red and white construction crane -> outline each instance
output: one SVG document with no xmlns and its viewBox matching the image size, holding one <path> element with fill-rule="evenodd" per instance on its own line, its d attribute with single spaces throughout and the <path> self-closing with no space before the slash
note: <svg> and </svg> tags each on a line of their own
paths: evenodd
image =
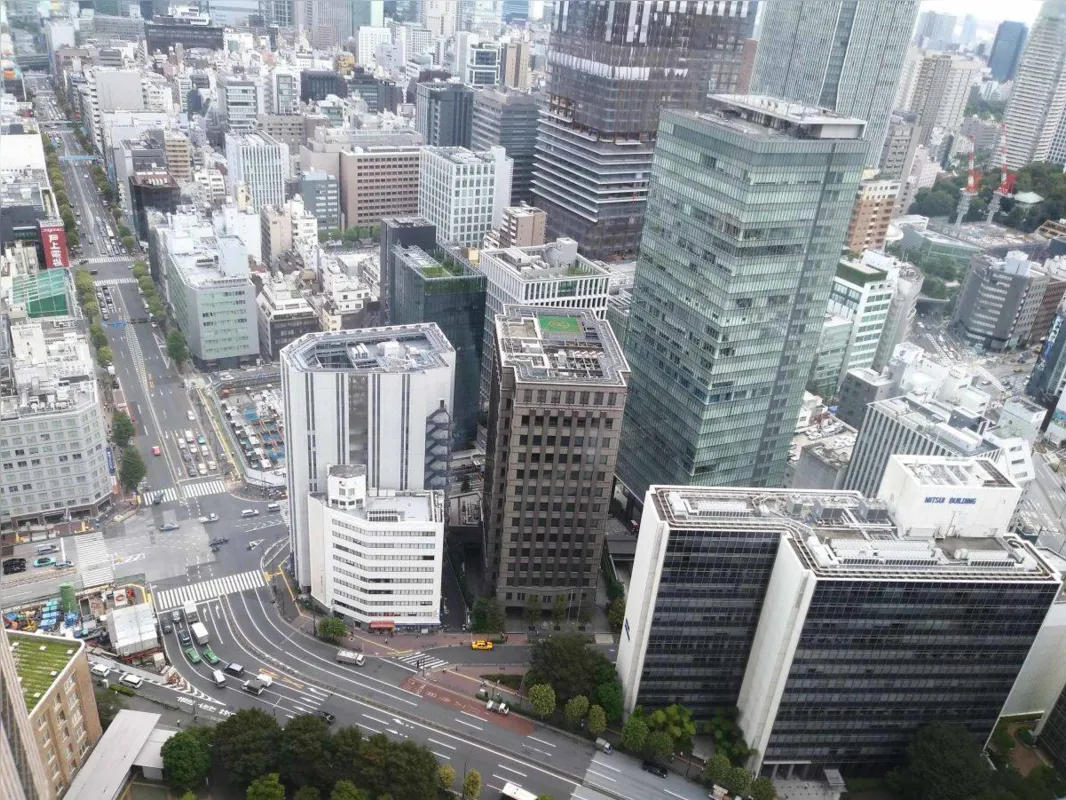
<svg viewBox="0 0 1066 800">
<path fill-rule="evenodd" d="M 992 223 L 995 214 L 999 211 L 1002 198 L 1013 194 L 1016 177 L 1015 173 L 1009 172 L 1007 164 L 1007 141 L 1005 123 L 1001 123 L 999 156 L 1001 165 L 1001 180 L 993 195 L 988 211 L 987 222 Z"/>
</svg>

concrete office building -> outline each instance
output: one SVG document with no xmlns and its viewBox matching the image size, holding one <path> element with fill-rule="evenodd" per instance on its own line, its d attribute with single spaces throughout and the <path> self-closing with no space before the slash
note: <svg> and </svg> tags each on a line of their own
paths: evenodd
<svg viewBox="0 0 1066 800">
<path fill-rule="evenodd" d="M 1011 250 L 1003 260 L 990 255 L 980 254 L 973 257 L 957 301 L 953 318 L 953 323 L 965 339 L 973 345 L 996 351 L 1025 347 L 1042 337 L 1044 332 L 1034 331 L 1034 324 L 1050 281 L 1046 273 L 1036 269 L 1025 253 Z"/>
<path fill-rule="evenodd" d="M 308 171 L 300 175 L 300 194 L 308 212 L 315 216 L 320 230 L 341 230 L 340 182 L 337 177 L 321 171 Z"/>
<path fill-rule="evenodd" d="M 558 5 L 552 16 L 548 55 L 547 103 L 538 128 L 533 184 L 534 203 L 548 214 L 548 239 L 565 237 L 578 241 L 584 255 L 599 260 L 618 253 L 632 258 L 638 248 L 661 109 L 704 109 L 709 94 L 736 90 L 743 41 L 752 35 L 757 7 L 750 4 L 689 3 L 663 14 L 651 0 L 626 0 L 621 3 L 573 3 Z"/>
<path fill-rule="evenodd" d="M 435 324 L 351 330 L 306 335 L 281 351 L 281 378 L 285 406 L 291 546 L 296 577 L 301 587 L 311 586 L 312 565 L 308 508 L 308 496 L 328 489 L 328 470 L 334 465 L 365 466 L 367 487 L 400 491 L 447 489 L 454 388 L 455 351 Z"/>
<path fill-rule="evenodd" d="M 528 42 L 509 42 L 502 45 L 502 61 L 501 84 L 505 87 L 525 92 L 529 91 L 531 86 L 530 67 L 532 56 L 532 44 Z"/>
<path fill-rule="evenodd" d="M 653 487 L 644 507 L 618 662 L 626 710 L 682 703 L 698 717 L 708 717 L 721 707 L 739 706 L 741 724 L 756 753 L 755 772 L 818 778 L 825 767 L 850 772 L 874 765 L 882 769 L 898 764 L 915 729 L 933 720 L 962 724 L 982 741 L 990 733 L 1056 593 L 1058 577 L 1037 552 L 993 525 L 1003 519 L 1002 511 L 988 521 L 977 511 L 1012 507 L 1021 491 L 988 460 L 895 460 L 885 495 L 871 500 L 854 492 Z M 845 674 L 859 654 L 873 647 L 878 655 L 864 658 L 866 680 L 852 684 Z M 996 646 L 1003 659 L 973 661 L 974 646 Z M 960 523 L 960 510 L 967 519 L 981 523 L 977 529 Z M 940 655 L 934 664 L 923 657 L 931 650 Z M 887 632 L 871 640 L 870 630 Z"/>
<path fill-rule="evenodd" d="M 1061 130 L 1066 108 L 1066 0 L 1045 0 L 1033 25 L 1022 53 L 1004 115 L 1007 145 L 1007 164 L 1013 171 L 1031 162 L 1066 163 L 1060 152 L 1063 148 Z"/>
<path fill-rule="evenodd" d="M 896 112 L 891 115 L 880 160 L 878 166 L 880 177 L 886 180 L 903 181 L 909 176 L 921 139 L 921 128 L 915 115 L 908 112 Z"/>
<path fill-rule="evenodd" d="M 300 113 L 300 95 L 301 87 L 299 71 L 293 68 L 284 66 L 275 66 L 271 71 L 268 79 L 267 112 L 273 115 L 284 116 L 294 116 Z"/>
<path fill-rule="evenodd" d="M 916 315 L 917 302 L 924 282 L 924 275 L 913 265 L 890 256 L 866 252 L 862 259 L 867 265 L 886 270 L 894 286 L 893 292 L 872 365 L 876 369 L 881 369 L 886 365 L 897 345 L 906 340 Z"/>
<path fill-rule="evenodd" d="M 1028 27 L 1022 22 L 1008 20 L 1000 23 L 991 49 L 988 64 L 992 79 L 1001 83 L 1014 80 L 1018 64 L 1025 47 L 1028 35 Z"/>
<path fill-rule="evenodd" d="M 484 323 L 484 340 L 487 345 L 492 342 L 495 334 L 495 318 L 512 305 L 563 308 L 587 308 L 599 318 L 605 318 L 609 300 L 610 272 L 604 263 L 591 260 L 579 255 L 577 242 L 562 239 L 549 244 L 535 247 L 482 250 L 479 256 L 479 270 L 485 274 L 487 281 L 486 312 Z M 494 349 L 488 345 L 482 361 L 481 400 L 483 405 L 488 402 L 492 376 Z"/>
<path fill-rule="evenodd" d="M 164 151 L 167 170 L 179 184 L 186 184 L 192 182 L 192 159 L 191 144 L 187 135 L 179 131 L 167 130 L 164 134 Z"/>
<path fill-rule="evenodd" d="M 436 80 L 431 82 L 417 84 L 415 96 L 415 126 L 425 145 L 437 147 L 471 147 L 474 89 L 457 82 Z"/>
<path fill-rule="evenodd" d="M 28 320 L 10 325 L 0 324 L 0 373 L 7 375 L 0 393 L 0 525 L 5 529 L 22 524 L 46 525 L 95 516 L 112 504 L 113 479 L 109 471 L 110 455 L 102 399 L 96 380 L 96 370 L 86 338 L 66 328 L 55 328 L 51 322 Z"/>
<path fill-rule="evenodd" d="M 758 96 L 717 96 L 711 113 L 663 112 L 652 186 L 632 295 L 635 299 L 626 336 L 627 356 L 633 372 L 618 476 L 636 503 L 650 485 L 661 482 L 774 486 L 782 483 L 788 452 L 788 434 L 797 418 L 867 149 L 863 121 Z M 759 178 L 736 188 L 728 199 L 720 197 L 721 172 L 757 174 Z M 773 188 L 783 182 L 804 188 L 784 194 Z"/>
<path fill-rule="evenodd" d="M 475 151 L 484 151 L 493 146 L 505 147 L 507 156 L 513 160 L 513 170 L 509 203 L 515 206 L 532 198 L 532 179 L 538 112 L 536 99 L 532 94 L 486 88 L 474 94 L 471 147 Z"/>
<path fill-rule="evenodd" d="M 426 250 L 417 245 L 394 244 L 381 262 L 383 281 L 388 287 L 388 321 L 394 325 L 435 323 L 455 349 L 455 367 L 454 416 L 452 434 L 456 449 L 465 450 L 475 443 L 481 406 L 479 401 L 485 313 L 486 277 L 457 252 L 437 247 L 434 232 Z"/>
<path fill-rule="evenodd" d="M 318 604 L 368 630 L 416 631 L 438 627 L 441 623 L 440 597 L 444 562 L 444 492 L 438 491 L 377 489 L 368 485 L 365 465 L 332 465 L 328 468 L 325 491 L 313 494 L 307 499 L 309 529 L 315 533 L 310 537 L 311 595 Z M 388 558 L 381 556 L 381 548 L 388 548 Z"/>
<path fill-rule="evenodd" d="M 751 86 L 752 94 L 763 94 L 807 105 L 827 108 L 843 115 L 867 120 L 866 140 L 869 146 L 866 165 L 872 166 L 879 160 L 907 47 L 918 11 L 918 0 L 808 0 L 802 3 L 767 3 L 761 22 L 761 35 Z"/>
<path fill-rule="evenodd" d="M 174 214 L 166 227 L 157 230 L 167 298 L 176 323 L 186 338 L 192 359 L 201 368 L 212 366 L 227 368 L 255 361 L 260 353 L 254 285 L 251 280 L 247 248 L 239 237 L 232 235 L 217 236 L 209 224 L 189 215 Z"/>
<path fill-rule="evenodd" d="M 11 689 L 10 702 L 23 702 L 34 741 L 20 743 L 22 748 L 36 747 L 43 766 L 48 788 L 40 794 L 32 793 L 35 787 L 27 781 L 23 785 L 32 800 L 62 796 L 71 783 L 76 773 L 84 764 L 102 733 L 84 641 L 55 636 L 9 631 L 0 640 L 0 648 L 7 651 L 0 659 L 0 668 L 6 674 L 13 665 L 16 678 L 9 683 L 9 675 L 0 676 L 0 690 Z M 36 773 L 36 764 L 27 756 L 23 765 L 33 771 L 21 770 L 24 776 Z M 5 714 L 0 717 L 18 724 L 16 720 Z M 0 699 L 0 709 L 7 702 Z M 0 691 L 1 699 L 7 693 Z"/>
<path fill-rule="evenodd" d="M 844 244 L 845 248 L 858 254 L 866 250 L 884 250 L 887 233 L 901 186 L 899 180 L 884 180 L 872 178 L 861 182 L 856 197 Z"/>
<path fill-rule="evenodd" d="M 523 204 L 517 206 L 510 206 L 504 209 L 501 225 L 487 236 L 485 242 L 485 249 L 506 249 L 514 247 L 532 247 L 544 245 L 546 232 L 546 215 L 541 209 Z"/>
<path fill-rule="evenodd" d="M 238 186 L 244 186 L 252 203 L 259 208 L 268 205 L 283 206 L 285 202 L 285 181 L 289 176 L 290 168 L 288 146 L 263 133 L 251 133 L 237 134 L 227 133 L 225 139 L 227 170 L 226 180 L 228 193 L 236 198 Z"/>
<path fill-rule="evenodd" d="M 807 391 L 825 398 L 834 398 L 844 369 L 848 348 L 854 326 L 854 320 L 827 312 L 824 319 L 818 342 L 818 348 L 813 361 L 810 375 L 806 387 Z"/>
<path fill-rule="evenodd" d="M 933 11 L 923 11 L 919 16 L 915 31 L 914 40 L 917 45 L 931 49 L 938 49 L 947 50 L 955 41 L 954 30 L 958 23 L 958 17 L 951 14 L 940 13 Z"/>
<path fill-rule="evenodd" d="M 256 300 L 260 350 L 264 359 L 271 362 L 279 360 L 281 349 L 307 334 L 321 331 L 319 319 L 310 303 L 288 282 L 282 278 L 266 281 Z"/>
<path fill-rule="evenodd" d="M 293 234 L 291 218 L 284 208 L 280 208 L 273 206 L 265 206 L 260 210 L 261 256 L 262 263 L 269 267 L 278 267 L 283 256 L 293 250 Z"/>
<path fill-rule="evenodd" d="M 235 134 L 253 131 L 257 126 L 258 115 L 265 110 L 262 100 L 262 85 L 257 79 L 229 74 L 220 74 L 217 80 L 218 111 L 227 131 Z"/>
<path fill-rule="evenodd" d="M 865 262 L 844 257 L 840 261 L 830 294 L 828 311 L 853 322 L 843 362 L 843 368 L 837 379 L 837 384 L 849 369 L 872 367 L 895 291 L 895 284 L 889 272 Z"/>
<path fill-rule="evenodd" d="M 419 200 L 421 148 L 417 146 L 386 146 L 357 147 L 339 152 L 342 227 L 363 227 L 380 225 L 383 218 L 418 214 Z"/>
<path fill-rule="evenodd" d="M 493 343 L 495 354 L 489 407 L 484 498 L 486 561 L 499 603 L 505 607 L 525 607 L 531 597 L 543 608 L 550 608 L 561 595 L 576 617 L 594 601 L 626 393 L 628 371 L 624 357 L 609 324 L 588 310 L 511 306 L 495 318 Z"/>
<path fill-rule="evenodd" d="M 452 71 L 463 85 L 475 87 L 494 87 L 501 84 L 502 53 L 500 44 L 494 41 L 485 41 L 478 34 L 462 31 L 456 35 L 454 56 Z"/>
<path fill-rule="evenodd" d="M 0 625 L 0 796 L 14 800 L 39 800 L 50 797 L 53 788 L 37 745 L 33 728 L 30 723 L 26 704 L 23 697 L 19 676 L 5 629 Z"/>
<path fill-rule="evenodd" d="M 437 226 L 437 241 L 471 247 L 480 247 L 488 233 L 502 221 L 503 209 L 510 203 L 513 162 L 502 147 L 492 147 L 487 151 L 475 153 L 463 148 L 422 147 L 420 158 L 418 215 Z"/>
<path fill-rule="evenodd" d="M 960 127 L 972 88 L 980 83 L 984 65 L 982 61 L 942 52 L 922 52 L 908 64 L 916 72 L 910 83 L 910 95 L 902 99 L 901 108 L 914 114 L 921 130 L 920 141 L 928 146 L 931 142 L 934 130 L 939 130 L 949 134 L 957 131 Z"/>
</svg>

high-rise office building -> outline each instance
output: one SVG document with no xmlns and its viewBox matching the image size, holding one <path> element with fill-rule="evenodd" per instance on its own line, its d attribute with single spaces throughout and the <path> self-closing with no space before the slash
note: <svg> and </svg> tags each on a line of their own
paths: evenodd
<svg viewBox="0 0 1066 800">
<path fill-rule="evenodd" d="M 885 140 L 878 166 L 881 179 L 903 181 L 909 176 L 920 141 L 921 129 L 914 114 L 897 112 L 892 115 L 888 124 Z"/>
<path fill-rule="evenodd" d="M 528 92 L 530 88 L 530 64 L 532 53 L 532 45 L 528 42 L 509 42 L 501 46 L 501 84 L 506 87 Z"/>
<path fill-rule="evenodd" d="M 988 63 L 993 79 L 1000 82 L 1010 81 L 1014 79 L 1019 61 L 1024 50 L 1028 34 L 1028 28 L 1024 23 L 1016 21 L 1005 21 L 1000 23 L 991 50 Z"/>
<path fill-rule="evenodd" d="M 514 163 L 512 177 L 510 204 L 515 205 L 531 199 L 532 180 L 538 113 L 536 98 L 528 93 L 485 88 L 474 95 L 471 146 L 474 151 L 484 151 L 493 146 L 502 146 Z"/>
<path fill-rule="evenodd" d="M 463 84 L 474 87 L 495 86 L 501 84 L 502 60 L 502 49 L 500 43 L 492 40 L 486 40 L 477 34 L 464 31 L 457 34 L 455 44 L 454 62 L 451 70 Z"/>
<path fill-rule="evenodd" d="M 288 177 L 290 167 L 288 146 L 265 133 L 251 133 L 237 134 L 227 133 L 225 137 L 225 148 L 227 164 L 227 189 L 231 196 L 236 196 L 239 187 L 243 186 L 247 190 L 250 201 L 258 208 L 268 205 L 281 206 L 285 204 L 285 181 Z"/>
<path fill-rule="evenodd" d="M 632 379 L 618 475 L 637 503 L 651 484 L 781 485 L 790 439 L 820 333 L 821 325 L 866 154 L 863 121 L 770 98 L 755 96 L 716 96 L 710 113 L 664 112 L 653 167 L 653 183 L 636 272 L 631 315 L 626 337 Z M 795 187 L 785 194 L 777 189 L 783 183 Z M 751 178 L 741 183 L 731 176 L 744 174 Z"/>
<path fill-rule="evenodd" d="M 415 98 L 416 110 L 415 119 L 417 131 L 421 134 L 423 145 L 438 147 L 470 147 L 471 143 L 474 89 L 457 82 L 435 80 L 431 82 L 417 84 Z"/>
<path fill-rule="evenodd" d="M 500 605 L 524 607 L 531 596 L 544 608 L 550 608 L 557 597 L 564 596 L 576 617 L 594 601 L 626 393 L 628 371 L 624 356 L 609 324 L 588 310 L 511 306 L 494 319 L 495 356 L 488 422 L 484 500 L 486 560 Z"/>
<path fill-rule="evenodd" d="M 253 130 L 257 127 L 258 114 L 264 111 L 262 83 L 257 79 L 241 75 L 223 74 L 218 77 L 217 86 L 218 108 L 219 114 L 226 126 L 226 130 L 235 133 L 241 133 Z"/>
<path fill-rule="evenodd" d="M 390 322 L 389 310 L 393 302 L 393 288 L 390 272 L 386 267 L 393 249 L 398 246 L 405 248 L 418 247 L 427 252 L 436 248 L 436 226 L 427 220 L 418 216 L 396 217 L 382 217 L 380 229 L 379 270 L 379 294 L 385 321 Z"/>
<path fill-rule="evenodd" d="M 932 11 L 925 11 L 920 14 L 915 30 L 914 41 L 918 46 L 933 49 L 946 49 L 954 42 L 954 31 L 958 22 L 958 16 Z"/>
<path fill-rule="evenodd" d="M 390 324 L 436 323 L 455 350 L 455 375 L 453 440 L 457 450 L 465 450 L 475 443 L 481 405 L 479 401 L 485 310 L 486 277 L 456 251 L 443 248 L 431 242 L 429 247 L 394 245 L 381 262 L 382 280 L 388 275 Z"/>
<path fill-rule="evenodd" d="M 308 495 L 326 491 L 329 467 L 336 465 L 365 466 L 368 487 L 401 491 L 447 488 L 451 433 L 455 351 L 435 323 L 308 334 L 282 350 L 280 362 L 286 424 L 291 551 L 299 586 L 311 586 L 311 548 L 308 515 Z"/>
<path fill-rule="evenodd" d="M 478 248 L 490 230 L 502 221 L 503 209 L 509 204 L 512 163 L 502 147 L 491 147 L 487 151 L 475 153 L 463 148 L 422 147 L 420 158 L 419 214 L 437 227 L 437 237 L 440 242 Z"/>
<path fill-rule="evenodd" d="M 11 800 L 44 800 L 51 796 L 52 790 L 29 718 L 19 676 L 5 628 L 0 627 L 0 795 Z"/>
<path fill-rule="evenodd" d="M 755 754 L 752 766 L 765 774 L 786 770 L 795 776 L 815 778 L 828 766 L 850 772 L 872 767 L 888 769 L 902 761 L 907 743 L 919 726 L 935 721 L 961 724 L 982 741 L 989 735 L 1058 591 L 1059 576 L 1035 550 L 1005 530 L 1022 490 L 988 459 L 896 458 L 878 500 L 852 492 L 653 487 L 645 502 L 617 664 L 623 686 L 625 710 L 683 704 L 697 717 L 710 717 L 720 708 L 739 707 L 739 722 Z M 996 659 L 974 657 L 985 648 L 994 648 Z"/>
<path fill-rule="evenodd" d="M 984 65 L 982 61 L 942 52 L 928 51 L 921 53 L 910 62 L 914 75 L 908 96 L 902 98 L 901 108 L 914 114 L 921 129 L 920 142 L 927 145 L 935 128 L 947 133 L 953 133 L 959 129 L 972 88 L 980 83 Z"/>
<path fill-rule="evenodd" d="M 770 2 L 764 7 L 760 39 L 751 88 L 752 94 L 763 94 L 830 110 L 867 121 L 866 139 L 869 149 L 867 165 L 875 165 L 879 160 L 902 66 L 919 6 L 918 0 L 796 0 L 792 2 Z"/>
<path fill-rule="evenodd" d="M 1004 115 L 1008 166 L 1015 171 L 1028 163 L 1053 161 L 1053 152 L 1066 109 L 1066 0 L 1045 0 L 1032 27 L 1017 68 L 1013 87 Z"/>
<path fill-rule="evenodd" d="M 1043 338 L 1047 330 L 1036 330 L 1034 325 L 1050 282 L 1048 273 L 1037 268 L 1023 251 L 1010 251 L 1003 259 L 981 253 L 972 258 L 960 291 L 953 316 L 953 323 L 963 338 L 974 346 L 996 351 L 1027 346 Z"/>
<path fill-rule="evenodd" d="M 615 254 L 635 255 L 639 242 L 659 113 L 662 108 L 703 109 L 708 93 L 735 91 L 744 41 L 753 33 L 756 7 L 749 3 L 689 3 L 663 7 L 651 0 L 620 0 L 614 3 L 584 2 L 557 3 L 551 20 L 547 104 L 539 124 L 533 186 L 536 205 L 548 213 L 548 239 L 566 237 L 578 241 L 584 255 L 599 259 Z"/>
</svg>

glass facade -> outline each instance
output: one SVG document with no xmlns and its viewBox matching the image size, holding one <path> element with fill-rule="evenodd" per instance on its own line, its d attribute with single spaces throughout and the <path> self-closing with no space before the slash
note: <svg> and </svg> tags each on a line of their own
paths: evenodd
<svg viewBox="0 0 1066 800">
<path fill-rule="evenodd" d="M 760 530 L 749 527 L 718 531 L 675 529 L 670 532 L 641 678 L 638 703 L 648 710 L 681 703 L 691 710 L 695 718 L 711 718 L 717 709 L 735 708 L 781 537 L 779 526 Z"/>
<path fill-rule="evenodd" d="M 1039 734 L 1039 743 L 1041 748 L 1052 760 L 1057 769 L 1061 772 L 1066 772 L 1066 690 L 1059 697 L 1056 703 L 1048 715 Z"/>
<path fill-rule="evenodd" d="M 984 581 L 892 580 L 821 580 L 814 591 L 763 759 L 764 770 L 781 763 L 835 764 L 845 773 L 880 773 L 902 762 L 906 746 L 920 726 L 934 721 L 965 726 L 981 744 L 989 736 L 1059 587 L 1054 581 L 1014 582 L 994 576 Z"/>
<path fill-rule="evenodd" d="M 651 484 L 773 486 L 782 484 L 790 439 L 812 363 L 866 151 L 862 138 L 820 139 L 802 129 L 770 130 L 773 119 L 739 120 L 730 113 L 701 114 L 668 111 L 663 114 L 652 173 L 652 184 L 636 273 L 625 351 L 633 371 L 618 476 L 639 502 Z"/>
</svg>

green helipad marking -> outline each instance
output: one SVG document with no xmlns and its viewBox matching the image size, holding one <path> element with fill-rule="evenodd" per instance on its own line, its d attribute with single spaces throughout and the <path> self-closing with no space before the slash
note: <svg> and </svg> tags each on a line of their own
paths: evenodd
<svg viewBox="0 0 1066 800">
<path fill-rule="evenodd" d="M 538 317 L 538 320 L 542 330 L 546 333 L 558 333 L 578 335 L 582 331 L 577 318 L 572 316 L 565 316 L 543 315 Z"/>
</svg>

